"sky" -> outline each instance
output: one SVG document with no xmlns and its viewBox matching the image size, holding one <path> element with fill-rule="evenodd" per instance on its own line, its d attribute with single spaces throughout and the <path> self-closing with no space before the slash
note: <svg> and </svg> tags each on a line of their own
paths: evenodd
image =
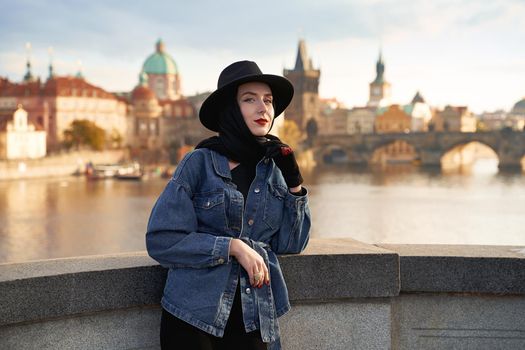
<svg viewBox="0 0 525 350">
<path fill-rule="evenodd" d="M 409 103 L 418 90 L 431 106 L 465 105 L 477 113 L 501 109 L 508 110 L 525 95 L 525 0 L 472 1 L 468 0 L 314 0 L 263 1 L 237 0 L 138 1 L 94 0 L 0 0 L 0 76 L 19 82 L 24 75 L 27 56 L 26 43 L 31 42 L 30 56 L 34 74 L 46 79 L 51 58 L 57 75 L 74 75 L 81 68 L 86 80 L 109 91 L 131 91 L 137 84 L 140 71 L 146 58 L 154 52 L 155 43 L 160 37 L 180 70 L 184 95 L 214 90 L 221 70 L 234 61 L 245 59 L 255 60 L 265 73 L 282 75 L 283 68 L 294 68 L 299 38 L 304 40 L 315 67 L 321 69 L 320 94 L 323 98 L 336 98 L 348 107 L 365 105 L 368 98 L 369 84 L 375 77 L 375 65 L 381 48 L 385 63 L 385 79 L 392 84 L 392 101 L 401 104 Z"/>
</svg>

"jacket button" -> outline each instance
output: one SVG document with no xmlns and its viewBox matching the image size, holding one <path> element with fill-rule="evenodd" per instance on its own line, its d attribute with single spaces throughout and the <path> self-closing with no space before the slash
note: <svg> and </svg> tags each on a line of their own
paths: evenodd
<svg viewBox="0 0 525 350">
<path fill-rule="evenodd" d="M 255 188 L 254 192 L 257 193 L 261 192 L 260 191 L 260 189 L 259 188 Z"/>
<path fill-rule="evenodd" d="M 268 164 L 269 161 L 267 157 L 264 161 L 265 164 Z"/>
<path fill-rule="evenodd" d="M 207 201 L 205 205 L 207 207 L 211 206 L 210 205 L 210 201 Z"/>
<path fill-rule="evenodd" d="M 249 219 L 248 221 L 248 225 L 251 226 L 253 225 L 254 221 L 253 219 Z"/>
<path fill-rule="evenodd" d="M 222 258 L 220 258 L 216 261 L 220 264 L 223 264 L 224 263 L 224 259 Z"/>
<path fill-rule="evenodd" d="M 251 289 L 250 288 L 246 288 L 245 292 L 246 290 L 246 294 L 250 294 L 251 293 Z"/>
</svg>

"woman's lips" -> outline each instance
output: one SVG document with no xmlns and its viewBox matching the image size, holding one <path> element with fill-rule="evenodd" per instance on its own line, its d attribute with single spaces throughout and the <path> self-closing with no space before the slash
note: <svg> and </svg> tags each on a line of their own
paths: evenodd
<svg viewBox="0 0 525 350">
<path fill-rule="evenodd" d="M 261 118 L 256 120 L 255 121 L 255 122 L 262 126 L 265 126 L 268 122 L 268 120 Z"/>
</svg>

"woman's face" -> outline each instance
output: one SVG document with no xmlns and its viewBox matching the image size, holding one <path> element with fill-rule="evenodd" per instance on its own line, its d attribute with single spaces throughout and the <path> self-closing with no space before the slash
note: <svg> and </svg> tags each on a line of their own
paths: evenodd
<svg viewBox="0 0 525 350">
<path fill-rule="evenodd" d="M 265 136 L 269 131 L 272 125 L 272 121 L 274 117 L 273 100 L 272 92 L 270 88 L 267 84 L 260 82 L 249 82 L 239 86 L 237 93 L 237 101 L 238 103 L 245 122 L 252 134 L 256 136 Z"/>
</svg>

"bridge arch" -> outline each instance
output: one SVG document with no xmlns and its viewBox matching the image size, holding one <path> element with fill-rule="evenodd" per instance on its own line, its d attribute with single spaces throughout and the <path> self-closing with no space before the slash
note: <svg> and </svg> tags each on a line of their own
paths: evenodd
<svg viewBox="0 0 525 350">
<path fill-rule="evenodd" d="M 402 163 L 413 163 L 419 159 L 419 153 L 417 147 L 407 140 L 403 139 L 392 139 L 378 143 L 373 149 L 369 161 L 370 164 Z"/>
<path fill-rule="evenodd" d="M 316 152 L 320 157 L 323 163 L 328 164 L 333 164 L 346 163 L 350 160 L 348 150 L 340 145 L 334 144 L 329 144 L 317 149 Z"/>
<path fill-rule="evenodd" d="M 494 159 L 497 161 L 493 164 L 497 170 L 499 160 L 499 156 L 496 147 L 485 141 L 476 139 L 469 139 L 467 140 L 461 140 L 450 145 L 444 149 L 440 159 L 441 168 L 445 170 L 462 169 L 465 167 L 473 167 L 477 161 L 482 159 L 486 160 L 490 159 Z"/>
</svg>

